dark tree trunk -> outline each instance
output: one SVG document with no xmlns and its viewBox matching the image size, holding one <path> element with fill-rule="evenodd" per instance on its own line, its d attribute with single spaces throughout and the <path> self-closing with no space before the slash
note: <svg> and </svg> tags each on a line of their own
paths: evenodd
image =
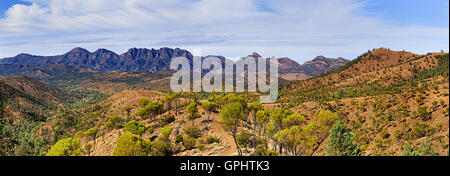
<svg viewBox="0 0 450 176">
<path fill-rule="evenodd" d="M 237 134 L 233 133 L 233 138 L 235 142 L 235 144 L 237 148 L 239 156 L 242 156 L 242 152 L 237 142 L 236 135 Z"/>
</svg>

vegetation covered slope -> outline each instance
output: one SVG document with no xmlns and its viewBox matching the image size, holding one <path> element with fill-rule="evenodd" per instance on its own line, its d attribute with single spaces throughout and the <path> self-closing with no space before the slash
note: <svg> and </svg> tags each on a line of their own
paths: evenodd
<svg viewBox="0 0 450 176">
<path fill-rule="evenodd" d="M 0 151 L 0 155 L 38 155 L 47 150 L 46 146 L 52 144 L 51 139 L 37 133 L 39 127 L 45 123 L 48 117 L 52 116 L 63 105 L 75 102 L 78 99 L 70 93 L 64 90 L 54 88 L 46 84 L 28 77 L 0 77 L 0 142 L 1 146 Z"/>
<path fill-rule="evenodd" d="M 411 145 L 417 148 L 428 140 L 438 153 L 442 155 L 448 153 L 449 117 L 448 103 L 449 86 L 448 53 L 430 53 L 426 55 L 419 55 L 401 51 L 393 51 L 381 48 L 367 52 L 343 67 L 315 78 L 287 85 L 282 90 L 280 102 L 309 118 L 313 117 L 314 113 L 321 110 L 328 110 L 339 115 L 343 121 L 355 135 L 355 141 L 367 155 L 401 155 L 405 145 Z M 325 146 L 319 152 L 325 152 Z"/>
</svg>

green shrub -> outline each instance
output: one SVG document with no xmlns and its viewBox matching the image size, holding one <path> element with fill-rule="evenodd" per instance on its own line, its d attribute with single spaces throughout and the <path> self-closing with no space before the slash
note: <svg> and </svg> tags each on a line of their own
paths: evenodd
<svg viewBox="0 0 450 176">
<path fill-rule="evenodd" d="M 87 130 L 88 131 L 83 132 L 83 136 L 87 137 L 91 137 L 95 138 L 99 130 L 97 129 L 99 128 L 94 127 Z"/>
<path fill-rule="evenodd" d="M 236 138 L 238 145 L 239 145 L 245 148 L 245 147 L 249 147 L 252 141 L 251 141 L 252 139 L 252 135 L 247 131 L 243 131 L 239 133 Z"/>
<path fill-rule="evenodd" d="M 200 144 L 197 146 L 200 150 L 204 150 L 205 146 L 205 144 Z"/>
<path fill-rule="evenodd" d="M 417 109 L 417 110 L 419 117 L 421 117 L 422 120 L 425 121 L 429 119 L 430 117 L 430 113 L 426 110 L 429 109 L 425 106 L 419 106 Z"/>
<path fill-rule="evenodd" d="M 187 127 L 183 129 L 184 133 L 190 137 L 195 138 L 197 138 L 201 136 L 201 129 L 200 131 L 199 127 L 195 126 L 190 126 L 192 127 Z"/>
<path fill-rule="evenodd" d="M 152 142 L 151 145 L 152 148 L 151 153 L 154 156 L 171 156 L 173 153 L 172 147 L 171 143 L 162 141 L 154 141 L 156 142 Z"/>
<path fill-rule="evenodd" d="M 415 123 L 412 133 L 412 137 L 416 139 L 421 138 L 426 136 L 430 136 L 434 134 L 436 130 L 436 128 L 434 127 L 429 126 L 431 125 L 419 123 Z"/>
<path fill-rule="evenodd" d="M 192 137 L 189 137 L 189 136 L 185 138 L 184 139 L 182 143 L 186 150 L 190 150 L 194 148 L 192 147 L 194 147 L 196 143 L 196 139 Z"/>
<path fill-rule="evenodd" d="M 266 146 L 262 144 L 261 144 L 257 146 L 256 149 L 255 153 L 252 155 L 259 156 L 278 156 L 278 153 L 272 150 L 266 148 Z"/>
<path fill-rule="evenodd" d="M 254 139 L 255 141 L 255 146 L 253 147 L 255 147 L 262 144 L 264 145 L 268 144 L 267 143 L 266 139 L 259 137 L 256 136 Z"/>
<path fill-rule="evenodd" d="M 161 129 L 161 139 L 162 141 L 169 142 L 169 139 L 171 134 L 173 130 L 173 127 L 165 127 Z"/>
<path fill-rule="evenodd" d="M 208 136 L 206 139 L 206 143 L 210 144 L 215 143 L 220 143 L 220 139 L 216 137 L 212 136 Z"/>
<path fill-rule="evenodd" d="M 151 101 L 147 98 L 143 98 L 139 100 L 139 105 L 140 107 L 144 107 L 148 105 L 150 102 Z"/>
<path fill-rule="evenodd" d="M 417 151 L 416 152 L 412 146 L 411 147 L 411 142 L 406 142 L 402 148 L 403 148 L 402 153 L 403 156 L 435 156 L 439 155 L 433 150 L 430 139 L 428 140 L 421 144 L 421 145 Z"/>
<path fill-rule="evenodd" d="M 106 127 L 110 129 L 119 129 L 123 127 L 123 125 L 124 119 L 115 114 L 114 114 L 110 116 L 105 124 Z"/>
<path fill-rule="evenodd" d="M 146 130 L 146 126 L 141 123 L 140 123 L 135 120 L 133 120 L 125 124 L 124 130 L 132 133 L 138 135 L 142 135 Z"/>
<path fill-rule="evenodd" d="M 182 135 L 181 134 L 177 134 L 179 135 L 176 135 L 176 139 L 175 142 L 176 144 L 184 142 L 182 141 L 184 140 Z"/>
<path fill-rule="evenodd" d="M 175 121 L 175 116 L 173 115 L 167 115 L 169 116 L 165 116 L 160 119 L 160 125 L 163 126 L 164 126 L 171 123 Z"/>
</svg>

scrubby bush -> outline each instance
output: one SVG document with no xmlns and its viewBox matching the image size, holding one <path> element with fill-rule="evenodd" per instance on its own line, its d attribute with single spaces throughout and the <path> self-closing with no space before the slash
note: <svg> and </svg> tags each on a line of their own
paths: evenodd
<svg viewBox="0 0 450 176">
<path fill-rule="evenodd" d="M 416 152 L 412 146 L 411 147 L 411 142 L 406 142 L 402 148 L 403 148 L 402 153 L 403 156 L 437 156 L 437 154 L 433 149 L 431 143 L 432 142 L 428 140 L 421 144 L 421 145 L 417 151 Z"/>
<path fill-rule="evenodd" d="M 188 137 L 184 138 L 184 139 L 182 143 L 186 150 L 190 150 L 194 148 L 192 147 L 194 147 L 196 143 L 196 139 L 192 137 Z"/>
<path fill-rule="evenodd" d="M 173 148 L 171 144 L 172 143 L 160 141 L 156 141 L 151 143 L 152 150 L 151 151 L 151 155 L 156 156 L 171 156 L 173 153 Z"/>
<path fill-rule="evenodd" d="M 201 129 L 200 131 L 199 127 L 195 126 L 190 126 L 192 127 L 187 127 L 183 129 L 184 133 L 190 137 L 195 138 L 197 138 L 201 136 Z"/>
<path fill-rule="evenodd" d="M 173 115 L 167 115 L 169 116 L 165 116 L 160 119 L 160 125 L 163 126 L 164 126 L 171 123 L 175 121 L 175 116 Z"/>
<path fill-rule="evenodd" d="M 200 144 L 197 146 L 200 150 L 204 150 L 205 146 L 205 144 Z"/>
<path fill-rule="evenodd" d="M 181 143 L 182 143 L 184 139 L 182 135 L 181 134 L 177 134 L 179 135 L 176 135 L 176 139 L 175 142 L 176 144 Z"/>
<path fill-rule="evenodd" d="M 266 148 L 266 146 L 262 144 L 261 144 L 257 146 L 256 149 L 255 153 L 252 155 L 259 156 L 278 156 L 278 153 L 272 150 Z"/>
<path fill-rule="evenodd" d="M 430 117 L 430 113 L 426 110 L 429 109 L 425 106 L 419 106 L 417 109 L 418 114 L 420 118 L 424 121 L 428 120 Z"/>
<path fill-rule="evenodd" d="M 415 123 L 414 126 L 412 133 L 412 138 L 416 139 L 421 138 L 426 136 L 430 136 L 435 133 L 436 129 L 436 128 L 431 126 L 427 124 L 417 123 Z"/>
<path fill-rule="evenodd" d="M 206 143 L 210 144 L 215 143 L 220 143 L 220 139 L 217 137 L 212 136 L 208 136 L 206 139 Z"/>
<path fill-rule="evenodd" d="M 236 138 L 237 138 L 237 143 L 241 146 L 245 148 L 249 147 L 252 141 L 252 135 L 247 131 L 243 131 L 239 133 Z"/>
<path fill-rule="evenodd" d="M 173 130 L 173 127 L 165 127 L 161 129 L 161 140 L 165 142 L 170 142 L 169 139 L 171 134 Z"/>
<path fill-rule="evenodd" d="M 124 119 L 121 117 L 115 114 L 114 114 L 110 116 L 105 124 L 106 127 L 110 129 L 119 129 L 123 127 L 123 125 Z"/>
<path fill-rule="evenodd" d="M 133 120 L 125 124 L 124 130 L 132 133 L 138 135 L 142 135 L 146 130 L 146 126 L 141 123 L 140 123 L 135 120 Z"/>
<path fill-rule="evenodd" d="M 150 102 L 151 101 L 147 98 L 143 98 L 139 100 L 139 106 L 143 107 L 147 106 Z"/>
<path fill-rule="evenodd" d="M 164 106 L 162 103 L 158 102 L 151 102 L 143 108 L 139 108 L 136 112 L 136 115 L 141 116 L 143 120 L 148 119 L 155 120 L 155 117 L 160 114 L 162 114 L 165 110 L 164 111 Z"/>
</svg>

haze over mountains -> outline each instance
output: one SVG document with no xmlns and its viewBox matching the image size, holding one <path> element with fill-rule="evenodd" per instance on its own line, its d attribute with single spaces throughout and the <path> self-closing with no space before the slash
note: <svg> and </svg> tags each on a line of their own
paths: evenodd
<svg viewBox="0 0 450 176">
<path fill-rule="evenodd" d="M 185 57 L 192 61 L 193 56 L 189 51 L 177 48 L 174 49 L 165 47 L 160 49 L 132 48 L 120 55 L 106 49 L 98 49 L 94 53 L 82 48 L 75 48 L 65 54 L 54 56 L 36 56 L 28 54 L 20 54 L 14 57 L 6 58 L 0 60 L 0 74 L 11 76 L 25 75 L 35 77 L 44 77 L 53 74 L 64 73 L 104 72 L 118 70 L 128 72 L 155 72 L 169 69 L 171 59 L 177 57 Z M 279 71 L 282 77 L 288 80 L 300 80 L 319 75 L 325 72 L 333 70 L 349 62 L 348 60 L 341 58 L 327 58 L 323 56 L 319 56 L 314 59 L 302 65 L 288 58 L 279 58 Z M 260 57 L 259 53 L 254 53 L 248 56 Z M 226 59 L 221 56 L 217 56 L 222 60 Z"/>
</svg>

